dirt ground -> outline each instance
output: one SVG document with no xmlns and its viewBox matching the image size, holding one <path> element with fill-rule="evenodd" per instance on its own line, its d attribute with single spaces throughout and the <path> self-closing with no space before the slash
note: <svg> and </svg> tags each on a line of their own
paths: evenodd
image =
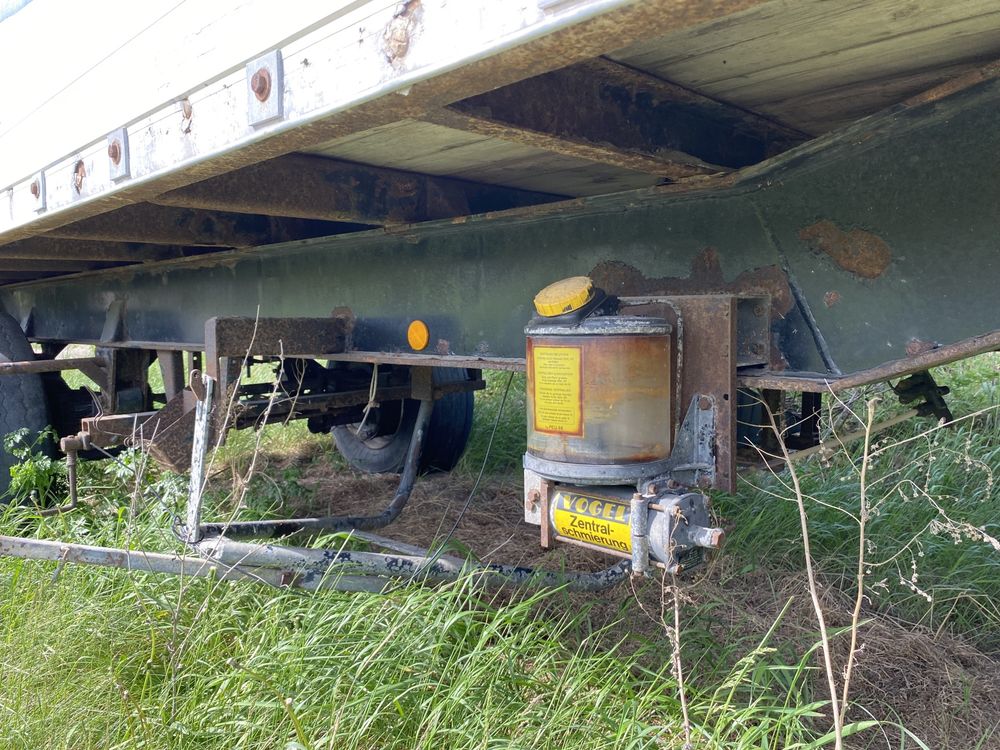
<svg viewBox="0 0 1000 750">
<path fill-rule="evenodd" d="M 956 638 L 904 624 L 883 613 L 866 612 L 851 693 L 856 707 L 849 720 L 879 719 L 900 720 L 932 748 L 1000 748 L 1000 734 L 979 747 L 977 741 L 1000 723 L 1000 668 L 995 655 L 987 655 Z M 741 657 L 770 628 L 788 602 L 792 600 L 773 641 L 791 650 L 790 664 L 819 639 L 803 573 L 774 570 L 741 571 L 735 558 L 721 554 L 684 580 L 684 616 L 691 625 L 710 632 L 715 642 L 746 641 L 734 652 Z M 612 557 L 562 544 L 547 553 L 539 547 L 538 529 L 522 521 L 519 474 L 485 480 L 457 529 L 454 538 L 483 560 L 555 569 L 570 568 L 596 570 L 613 563 Z M 300 456 L 298 485 L 313 492 L 314 502 L 287 510 L 304 515 L 370 512 L 387 504 L 399 480 L 395 475 L 371 476 L 333 470 L 327 462 L 305 462 Z M 430 547 L 451 529 L 472 487 L 472 478 L 435 474 L 419 480 L 406 510 L 383 534 L 414 545 Z M 667 649 L 667 638 L 659 619 L 662 596 L 661 584 L 654 580 L 639 587 L 621 586 L 588 602 L 596 626 L 614 622 L 616 639 L 661 640 Z M 853 602 L 838 589 L 823 587 L 827 623 L 832 629 L 849 625 Z M 881 737 L 866 733 L 864 741 L 854 739 L 851 746 L 900 748 L 899 736 L 890 730 Z M 817 655 L 813 677 L 816 697 L 824 695 L 825 685 Z M 835 639 L 836 655 L 842 665 L 848 646 L 846 638 Z"/>
</svg>

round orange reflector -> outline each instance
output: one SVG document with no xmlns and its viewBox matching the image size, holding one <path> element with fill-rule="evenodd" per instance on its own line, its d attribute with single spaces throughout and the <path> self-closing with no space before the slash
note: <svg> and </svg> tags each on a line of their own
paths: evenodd
<svg viewBox="0 0 1000 750">
<path fill-rule="evenodd" d="M 427 326 L 422 320 L 414 320 L 409 324 L 407 332 L 407 339 L 410 347 L 416 351 L 420 351 L 426 348 L 429 342 L 429 331 Z"/>
</svg>

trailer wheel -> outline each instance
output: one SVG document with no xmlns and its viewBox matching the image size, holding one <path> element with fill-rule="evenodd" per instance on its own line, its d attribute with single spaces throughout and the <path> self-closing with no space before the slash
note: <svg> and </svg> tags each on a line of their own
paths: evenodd
<svg viewBox="0 0 1000 750">
<path fill-rule="evenodd" d="M 49 424 L 48 408 L 44 394 L 41 376 L 37 374 L 0 375 L 0 503 L 4 502 L 11 478 L 10 469 L 19 460 L 2 449 L 2 440 L 8 434 L 25 427 L 29 429 L 28 442 L 32 442 Z M 0 358 L 4 361 L 18 361 L 33 360 L 35 355 L 18 322 L 8 314 L 0 312 Z"/>
<path fill-rule="evenodd" d="M 402 470 L 413 429 L 419 404 L 418 400 L 408 399 L 381 405 L 376 415 L 370 418 L 359 432 L 359 424 L 333 427 L 332 433 L 335 446 L 352 468 L 367 473 L 396 473 Z M 455 467 L 465 450 L 471 432 L 474 408 L 474 397 L 472 391 L 448 394 L 435 402 L 420 462 L 421 472 L 449 471 Z M 436 385 L 470 379 L 467 370 L 458 368 L 435 368 L 433 377 Z"/>
</svg>

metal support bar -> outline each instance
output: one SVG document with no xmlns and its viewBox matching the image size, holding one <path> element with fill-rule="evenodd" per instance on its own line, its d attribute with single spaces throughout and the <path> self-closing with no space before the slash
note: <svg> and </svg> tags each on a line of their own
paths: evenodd
<svg viewBox="0 0 1000 750">
<path fill-rule="evenodd" d="M 643 576 L 648 573 L 649 563 L 648 517 L 649 507 L 649 499 L 636 492 L 631 499 L 629 520 L 631 540 L 631 567 L 633 576 Z"/>
<path fill-rule="evenodd" d="M 376 225 L 419 222 L 554 201 L 558 196 L 375 167 L 304 154 L 290 154 L 177 189 L 155 198 L 152 202 L 159 205 Z"/>
<path fill-rule="evenodd" d="M 309 584 L 339 569 L 362 574 L 434 582 L 453 581 L 465 574 L 480 572 L 497 584 L 530 585 L 541 587 L 564 587 L 576 591 L 599 591 L 627 580 L 631 564 L 627 560 L 598 572 L 548 571 L 518 566 L 464 562 L 449 558 L 385 554 L 344 550 L 306 548 L 236 542 L 224 537 L 202 541 L 198 546 L 201 552 L 220 563 L 235 566 L 251 565 L 257 568 L 278 567 L 295 570 L 298 581 Z"/>
<path fill-rule="evenodd" d="M 215 379 L 203 374 L 201 380 L 204 396 L 197 401 L 195 408 L 195 423 L 185 532 L 187 542 L 193 544 L 201 539 L 200 522 L 204 485 L 204 465 L 211 429 L 211 416 Z"/>
<path fill-rule="evenodd" d="M 120 208 L 46 233 L 42 237 L 72 240 L 119 242 L 173 246 L 246 247 L 305 238 L 335 234 L 344 229 L 338 223 L 279 217 L 272 217 L 230 212 L 197 210 L 142 204 L 137 204 Z"/>
<path fill-rule="evenodd" d="M 206 558 L 6 536 L 0 536 L 0 556 L 126 569 L 130 571 L 201 577 L 231 581 L 252 581 L 276 587 L 287 587 L 313 591 L 326 589 L 373 593 L 383 593 L 393 579 L 408 579 L 431 582 L 452 581 L 468 573 L 483 573 L 492 583 L 544 587 L 564 587 L 572 591 L 599 591 L 624 582 L 629 574 L 630 564 L 627 560 L 598 572 L 542 571 L 525 567 L 494 564 L 459 563 L 448 558 L 429 559 L 425 557 L 254 545 L 219 539 L 201 542 L 197 547 L 212 557 Z M 360 576 L 350 571 L 363 571 Z"/>
<path fill-rule="evenodd" d="M 287 571 L 270 568 L 253 568 L 249 566 L 226 567 L 215 561 L 197 557 L 132 550 L 7 536 L 0 536 L 0 556 L 117 568 L 133 571 L 211 578 L 218 580 L 236 580 L 255 581 L 277 587 L 293 587 L 309 590 L 330 589 L 379 593 L 386 587 L 386 580 L 368 576 L 336 575 L 301 580 Z"/>
<path fill-rule="evenodd" d="M 56 372 L 61 371 L 90 369 L 95 366 L 102 368 L 107 367 L 107 361 L 101 357 L 86 357 L 82 358 L 51 359 L 45 360 L 31 360 L 0 363 L 0 375 L 14 375 L 34 373 Z"/>
</svg>

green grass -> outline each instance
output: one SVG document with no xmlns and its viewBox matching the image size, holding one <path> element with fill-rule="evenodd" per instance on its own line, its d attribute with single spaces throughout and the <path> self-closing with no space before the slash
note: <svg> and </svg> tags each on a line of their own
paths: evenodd
<svg viewBox="0 0 1000 750">
<path fill-rule="evenodd" d="M 931 419 L 914 420 L 876 438 L 877 450 L 884 451 L 872 462 L 869 479 L 871 501 L 879 507 L 869 524 L 872 545 L 867 556 L 871 567 L 869 592 L 877 606 L 933 630 L 949 629 L 989 651 L 1000 651 L 1000 551 L 987 542 L 956 531 L 957 523 L 982 530 L 994 538 L 1000 537 L 1000 518 L 997 513 L 1000 479 L 1000 413 L 997 409 L 998 356 L 991 355 L 945 367 L 937 373 L 939 382 L 950 384 L 955 393 L 949 400 L 956 415 L 982 414 L 920 437 L 934 426 Z M 813 458 L 798 467 L 804 492 L 817 501 L 809 504 L 814 554 L 828 579 L 846 587 L 852 586 L 857 562 L 857 525 L 844 511 L 857 511 L 862 444 L 861 440 L 826 462 Z M 752 563 L 770 567 L 797 567 L 802 563 L 798 513 L 785 486 L 788 477 L 759 473 L 742 480 L 738 497 L 716 499 L 716 509 L 732 523 L 734 531 L 729 548 Z"/>
<path fill-rule="evenodd" d="M 558 592 L 494 592 L 473 578 L 430 589 L 402 587 L 385 596 L 277 591 L 252 585 L 166 578 L 99 569 L 2 559 L 0 563 L 0 748 L 565 748 L 672 748 L 681 746 L 681 710 L 669 664 L 670 644 L 656 612 L 637 611 L 651 597 L 623 590 L 589 599 Z M 725 555 L 684 605 L 683 643 L 696 748 L 761 748 L 831 747 L 814 656 L 816 640 L 797 603 L 783 613 L 784 595 L 762 620 L 751 612 L 753 594 L 802 568 L 797 513 L 778 477 L 757 474 L 741 487 L 739 497 L 716 499 L 716 508 L 733 528 Z M 912 575 L 909 552 L 894 565 L 876 566 L 871 608 L 959 634 L 989 651 L 1000 647 L 1000 553 L 980 541 L 920 533 L 938 512 L 925 501 L 889 493 L 871 527 L 875 563 L 912 548 L 918 587 L 931 601 L 895 579 Z M 111 545 L 180 550 L 169 531 L 172 512 L 183 503 L 184 479 L 146 467 L 139 482 L 133 472 L 142 458 L 126 455 L 125 466 L 106 461 L 83 466 L 82 493 L 96 500 L 72 515 L 37 520 L 13 507 L 0 519 L 0 533 Z M 997 486 L 987 478 L 1000 450 L 1000 424 L 992 411 L 973 422 L 888 451 L 877 464 L 876 477 L 905 478 L 932 495 L 952 517 L 996 533 Z M 841 512 L 809 505 L 815 548 L 825 582 L 850 589 L 856 552 L 852 526 Z M 838 509 L 856 506 L 858 447 L 847 456 L 804 462 L 800 468 L 807 493 Z M 996 403 L 996 357 L 948 367 L 938 379 L 953 386 L 956 413 L 967 413 Z M 491 472 L 516 473 L 524 447 L 523 377 L 515 376 L 488 463 Z M 473 442 L 458 472 L 477 473 L 509 375 L 494 372 L 478 400 Z M 269 453 L 301 454 L 339 466 L 325 439 L 294 425 L 287 429 L 268 428 L 263 441 Z M 256 507 L 276 507 L 293 493 L 299 465 L 293 462 L 251 485 Z M 233 437 L 216 463 L 246 469 L 256 437 L 248 431 Z M 926 421 L 895 428 L 889 438 L 898 440 L 927 429 Z M 911 739 L 897 740 L 894 747 L 919 748 Z"/>
</svg>

